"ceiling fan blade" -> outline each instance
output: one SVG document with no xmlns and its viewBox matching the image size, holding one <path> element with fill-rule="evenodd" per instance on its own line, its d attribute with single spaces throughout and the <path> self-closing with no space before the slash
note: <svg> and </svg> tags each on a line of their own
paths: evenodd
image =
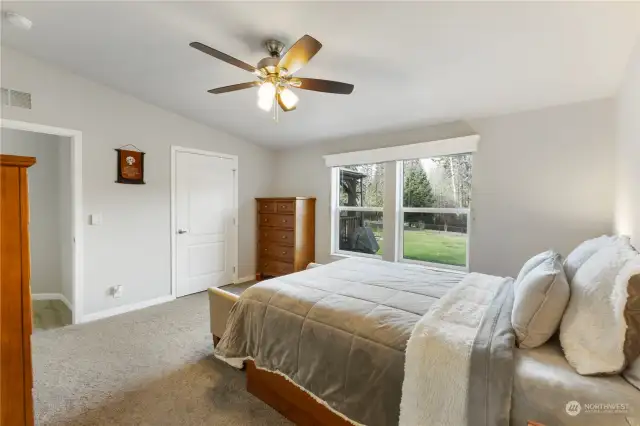
<svg viewBox="0 0 640 426">
<path fill-rule="evenodd" d="M 279 93 L 277 96 L 277 101 L 279 105 L 284 112 L 287 112 L 295 110 L 298 107 L 294 106 L 293 107 L 288 109 L 284 104 L 281 98 Z"/>
<path fill-rule="evenodd" d="M 308 35 L 305 35 L 297 41 L 284 55 L 281 59 L 278 64 L 279 67 L 288 69 L 288 76 L 296 72 L 304 66 L 321 49 L 322 45 L 319 41 Z"/>
<path fill-rule="evenodd" d="M 259 81 L 255 81 L 253 82 L 249 82 L 243 83 L 227 86 L 217 88 L 208 90 L 209 93 L 215 94 L 219 94 L 236 91 L 245 89 L 260 85 L 262 83 Z"/>
<path fill-rule="evenodd" d="M 231 56 L 198 42 L 191 42 L 190 46 L 200 51 L 223 61 L 240 68 L 250 72 L 256 72 L 257 70 L 254 66 L 250 65 Z"/>
<path fill-rule="evenodd" d="M 354 88 L 354 85 L 346 83 L 334 81 L 309 78 L 296 78 L 292 81 L 295 83 L 301 82 L 299 86 L 295 85 L 293 86 L 301 89 L 338 94 L 351 94 Z"/>
</svg>

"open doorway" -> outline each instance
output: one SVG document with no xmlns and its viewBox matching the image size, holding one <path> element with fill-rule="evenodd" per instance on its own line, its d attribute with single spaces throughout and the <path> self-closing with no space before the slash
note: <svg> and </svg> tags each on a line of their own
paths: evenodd
<svg viewBox="0 0 640 426">
<path fill-rule="evenodd" d="M 29 208 L 29 232 L 33 326 L 34 330 L 45 330 L 81 322 L 80 289 L 78 233 L 81 229 L 78 194 L 80 187 L 77 164 L 81 158 L 78 154 L 80 141 L 77 132 L 3 119 L 0 143 L 0 153 L 21 156 L 36 157 L 36 163 L 28 172 Z"/>
</svg>

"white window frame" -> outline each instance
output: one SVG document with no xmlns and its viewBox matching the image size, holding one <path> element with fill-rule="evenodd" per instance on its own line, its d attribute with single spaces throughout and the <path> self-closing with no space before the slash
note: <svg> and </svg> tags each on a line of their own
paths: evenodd
<svg viewBox="0 0 640 426">
<path fill-rule="evenodd" d="M 340 167 L 334 167 L 331 169 L 332 175 L 332 197 L 331 201 L 332 211 L 332 223 L 331 230 L 332 234 L 331 247 L 331 256 L 350 257 L 354 256 L 381 259 L 381 255 L 356 252 L 344 250 L 340 250 L 339 246 L 340 240 L 340 228 L 339 224 L 340 218 L 340 212 L 344 211 L 367 212 L 383 212 L 383 207 L 366 207 L 340 206 L 339 202 L 340 192 Z"/>
<path fill-rule="evenodd" d="M 326 166 L 331 168 L 331 242 L 330 255 L 334 257 L 366 257 L 398 262 L 418 264 L 432 268 L 465 272 L 469 272 L 472 218 L 472 205 L 467 208 L 403 208 L 403 160 L 421 159 L 462 154 L 472 154 L 477 151 L 480 135 L 470 135 L 462 137 L 361 151 L 332 154 L 323 156 Z M 403 258 L 404 254 L 404 212 L 447 213 L 467 214 L 467 239 L 466 266 L 449 265 Z M 359 164 L 385 164 L 385 188 L 384 207 L 339 207 L 340 185 L 340 167 Z M 382 256 L 339 250 L 339 229 L 340 211 L 383 212 L 383 244 L 384 251 Z"/>
<path fill-rule="evenodd" d="M 396 202 L 398 214 L 395 226 L 397 243 L 396 248 L 396 258 L 398 262 L 423 265 L 435 268 L 465 272 L 469 272 L 469 263 L 471 224 L 471 206 L 468 208 L 416 208 L 403 206 L 404 182 L 404 166 L 403 161 L 396 162 L 396 168 L 398 187 L 396 194 Z M 465 266 L 453 265 L 448 264 L 424 261 L 404 258 L 404 213 L 422 213 L 467 214 L 466 255 Z"/>
</svg>

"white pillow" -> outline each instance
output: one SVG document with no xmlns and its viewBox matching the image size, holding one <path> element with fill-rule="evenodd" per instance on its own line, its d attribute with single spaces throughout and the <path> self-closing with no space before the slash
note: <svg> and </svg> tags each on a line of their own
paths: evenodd
<svg viewBox="0 0 640 426">
<path fill-rule="evenodd" d="M 599 237 L 585 241 L 573 250 L 566 258 L 564 265 L 566 276 L 569 283 L 571 283 L 576 272 L 587 260 L 603 247 L 616 241 L 616 237 L 604 235 Z"/>
<path fill-rule="evenodd" d="M 520 348 L 533 348 L 543 345 L 557 331 L 569 298 L 569 287 L 562 264 L 560 255 L 552 251 L 548 251 L 532 257 L 523 267 L 514 284 L 514 306 L 512 312 L 512 323 Z"/>
<path fill-rule="evenodd" d="M 626 359 L 625 349 L 627 336 L 627 321 L 624 314 L 627 308 L 629 277 L 629 268 L 623 269 L 629 262 L 637 258 L 638 254 L 630 244 L 628 238 L 619 237 L 615 241 L 596 252 L 579 268 L 570 284 L 571 296 L 560 326 L 560 341 L 567 359 L 579 374 L 587 375 L 596 374 L 618 374 L 634 359 Z"/>
</svg>

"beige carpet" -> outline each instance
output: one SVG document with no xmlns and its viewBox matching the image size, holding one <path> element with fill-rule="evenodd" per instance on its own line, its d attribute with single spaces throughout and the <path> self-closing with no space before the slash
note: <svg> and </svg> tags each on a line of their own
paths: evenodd
<svg viewBox="0 0 640 426">
<path fill-rule="evenodd" d="M 147 426 L 170 425 L 210 425 L 215 426 L 248 425 L 290 425 L 279 414 L 245 391 L 245 374 L 235 370 L 214 358 L 209 326 L 208 303 L 205 293 L 179 299 L 173 302 L 86 324 L 39 332 L 32 336 L 35 388 L 35 403 L 36 425 L 143 425 Z"/>
<path fill-rule="evenodd" d="M 32 300 L 33 326 L 34 331 L 46 330 L 65 326 L 71 324 L 72 320 L 72 314 L 68 307 L 60 300 Z"/>
</svg>

